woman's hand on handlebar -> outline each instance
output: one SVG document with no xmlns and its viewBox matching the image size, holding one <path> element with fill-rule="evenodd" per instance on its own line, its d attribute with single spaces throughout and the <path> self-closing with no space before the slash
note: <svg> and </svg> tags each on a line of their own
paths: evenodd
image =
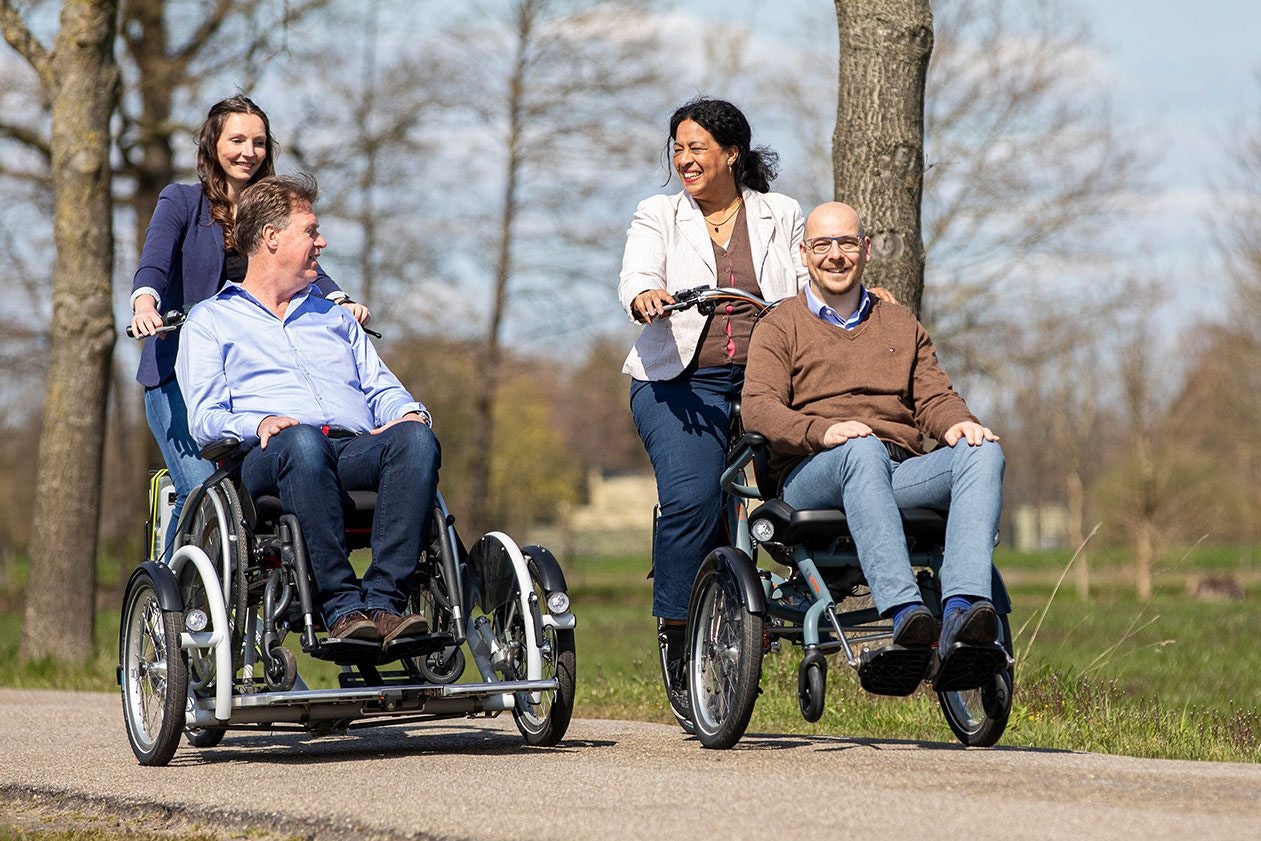
<svg viewBox="0 0 1261 841">
<path fill-rule="evenodd" d="M 137 297 L 130 326 L 131 335 L 138 338 L 155 335 L 158 329 L 164 326 L 163 315 L 157 311 L 155 299 L 151 295 L 143 294 Z"/>
<path fill-rule="evenodd" d="M 675 303 L 674 297 L 664 289 L 650 289 L 638 294 L 632 301 L 632 310 L 637 320 L 651 324 L 654 318 L 667 318 L 670 314 L 664 307 Z"/>
<path fill-rule="evenodd" d="M 371 318 L 371 314 L 367 307 L 357 302 L 350 300 L 346 300 L 338 303 L 346 308 L 349 312 L 361 326 L 365 324 Z"/>
</svg>

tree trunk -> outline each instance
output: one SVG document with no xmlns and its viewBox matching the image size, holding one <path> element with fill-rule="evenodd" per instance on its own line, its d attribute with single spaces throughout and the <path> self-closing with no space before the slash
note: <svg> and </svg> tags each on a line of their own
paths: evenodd
<svg viewBox="0 0 1261 841">
<path fill-rule="evenodd" d="M 176 179 L 171 139 L 172 98 L 176 90 L 184 80 L 168 54 L 170 40 L 163 14 L 164 0 L 125 0 L 122 10 L 123 31 L 139 33 L 139 38 L 127 38 L 131 60 L 136 63 L 140 109 L 135 120 L 135 143 L 126 159 L 130 165 L 122 168 L 134 181 L 134 189 L 129 201 L 132 209 L 137 262 L 143 247 L 146 230 L 161 190 Z"/>
<path fill-rule="evenodd" d="M 115 335 L 111 302 L 111 275 L 113 259 L 110 156 L 110 117 L 115 104 L 118 78 L 113 50 L 118 0 L 66 0 L 62 7 L 59 32 L 48 64 L 52 113 L 52 164 L 55 194 L 55 245 L 51 355 L 44 420 L 41 434 L 30 567 L 21 648 L 23 661 L 48 657 L 85 663 L 93 654 L 94 591 L 103 444 L 111 356 Z"/>
<path fill-rule="evenodd" d="M 856 208 L 872 241 L 872 258 L 864 275 L 868 285 L 887 288 L 918 315 L 923 295 L 924 251 L 921 230 L 921 203 L 924 163 L 923 148 L 925 80 L 933 46 L 933 19 L 928 0 L 835 0 L 840 44 L 838 111 L 833 141 L 834 197 Z"/>
<path fill-rule="evenodd" d="M 517 209 L 522 160 L 523 103 L 526 86 L 527 60 L 536 10 L 529 0 L 519 5 L 516 23 L 517 50 L 511 77 L 508 81 L 508 126 L 504 191 L 499 220 L 499 241 L 495 265 L 494 291 L 491 314 L 482 347 L 476 390 L 472 437 L 472 499 L 468 510 L 474 539 L 489 528 L 491 515 L 494 510 L 493 479 L 494 414 L 497 401 L 502 351 L 502 325 L 507 308 L 509 283 L 512 272 L 513 224 Z"/>
</svg>

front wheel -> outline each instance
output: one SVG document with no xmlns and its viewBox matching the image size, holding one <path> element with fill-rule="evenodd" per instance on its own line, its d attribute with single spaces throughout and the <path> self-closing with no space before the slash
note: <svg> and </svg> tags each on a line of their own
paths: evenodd
<svg viewBox="0 0 1261 841">
<path fill-rule="evenodd" d="M 763 617 L 747 610 L 742 601 L 736 576 L 722 559 L 712 555 L 702 566 L 694 583 L 688 630 L 687 656 L 691 707 L 698 738 L 704 747 L 722 749 L 732 747 L 743 735 L 748 725 L 757 696 L 762 654 Z"/>
<path fill-rule="evenodd" d="M 155 585 L 147 572 L 139 572 L 129 586 L 123 608 L 120 659 L 122 704 L 127 733 L 131 747 L 140 764 L 148 766 L 163 766 L 172 758 L 184 730 L 188 683 L 186 664 L 180 646 L 180 636 L 183 631 L 183 613 L 162 610 Z"/>
<path fill-rule="evenodd" d="M 527 744 L 537 746 L 553 746 L 563 738 L 572 717 L 575 693 L 576 663 L 576 649 L 573 630 L 556 628 L 542 624 L 542 611 L 546 605 L 547 594 L 541 583 L 541 577 L 534 561 L 526 556 L 531 589 L 526 595 L 530 613 L 524 613 L 518 584 L 513 586 L 511 595 L 503 606 L 495 611 L 494 632 L 498 641 L 511 655 L 503 670 L 506 680 L 523 680 L 528 677 L 526 621 L 542 632 L 538 642 L 542 664 L 541 677 L 558 681 L 558 689 L 539 693 L 539 703 L 532 703 L 528 692 L 514 693 L 513 718 Z"/>
<path fill-rule="evenodd" d="M 988 747 L 996 744 L 1003 734 L 1007 725 L 1013 701 L 1014 668 L 1008 668 L 997 674 L 986 684 L 976 689 L 939 692 L 938 699 L 948 724 L 960 742 L 968 747 Z M 1007 615 L 1000 615 L 1000 643 L 1010 656 L 1012 652 L 1010 627 Z"/>
</svg>

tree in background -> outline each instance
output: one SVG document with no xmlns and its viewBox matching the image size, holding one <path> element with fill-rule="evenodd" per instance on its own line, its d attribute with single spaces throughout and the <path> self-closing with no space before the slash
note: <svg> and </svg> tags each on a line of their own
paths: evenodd
<svg viewBox="0 0 1261 841">
<path fill-rule="evenodd" d="M 474 312 L 475 324 L 481 325 L 477 368 L 468 384 L 475 396 L 472 422 L 473 460 L 470 466 L 473 491 L 469 514 L 474 534 L 488 527 L 499 508 L 493 478 L 493 457 L 500 444 L 495 426 L 502 383 L 506 324 L 510 312 L 531 318 L 535 331 L 553 339 L 562 335 L 564 307 L 573 305 L 573 286 L 592 280 L 584 271 L 584 251 L 608 249 L 612 232 L 625 225 L 625 215 L 608 216 L 609 199 L 626 186 L 619 175 L 660 148 L 641 139 L 643 127 L 659 122 L 662 80 L 653 33 L 633 20 L 646 4 L 631 2 L 560 2 L 556 0 L 515 0 L 479 10 L 448 33 L 447 46 L 463 59 L 449 63 L 464 70 L 455 80 L 461 104 L 445 126 L 461 149 L 476 149 L 455 172 L 459 189 L 482 176 L 499 190 L 490 206 L 474 208 L 459 236 L 476 260 L 473 274 L 489 278 L 490 296 Z"/>
<path fill-rule="evenodd" d="M 840 52 L 838 104 L 832 154 L 835 197 L 857 208 L 873 244 L 866 276 L 871 285 L 886 287 L 919 316 L 924 282 L 924 248 L 921 230 L 921 207 L 924 167 L 924 111 L 925 81 L 934 43 L 932 11 L 927 0 L 836 0 Z"/>
<path fill-rule="evenodd" d="M 53 272 L 51 350 L 36 489 L 30 572 L 20 653 L 24 661 L 49 657 L 85 663 L 92 655 L 98 510 L 100 505 L 102 450 L 112 348 L 115 336 L 111 306 L 113 246 L 109 128 L 119 81 L 113 50 L 117 0 L 67 0 L 62 4 L 59 27 L 51 51 L 37 39 L 11 0 L 0 0 L 0 22 L 6 39 L 34 68 L 48 97 L 52 115 L 49 155 L 53 180 L 56 258 Z"/>
</svg>

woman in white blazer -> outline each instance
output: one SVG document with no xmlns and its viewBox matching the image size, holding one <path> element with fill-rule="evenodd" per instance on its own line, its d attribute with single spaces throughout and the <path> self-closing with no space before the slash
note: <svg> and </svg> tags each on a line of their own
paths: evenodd
<svg viewBox="0 0 1261 841">
<path fill-rule="evenodd" d="M 768 189 L 776 173 L 776 155 L 764 147 L 752 150 L 750 125 L 738 108 L 726 101 L 703 98 L 688 102 L 673 113 L 669 124 L 673 166 L 684 187 L 678 194 L 653 196 L 639 204 L 628 232 L 619 285 L 620 303 L 632 319 L 645 325 L 622 369 L 632 377 L 630 397 L 634 420 L 655 470 L 660 510 L 653 544 L 653 613 L 658 619 L 668 694 L 673 711 L 685 725 L 692 718 L 683 669 L 683 635 L 691 586 L 700 564 L 721 538 L 721 478 L 726 452 L 731 404 L 740 394 L 753 315 L 749 305 L 731 305 L 707 318 L 692 309 L 672 314 L 661 312 L 677 291 L 702 285 L 736 286 L 771 301 L 795 295 L 809 279 L 797 251 L 803 235 L 803 216 L 798 202 Z"/>
</svg>

